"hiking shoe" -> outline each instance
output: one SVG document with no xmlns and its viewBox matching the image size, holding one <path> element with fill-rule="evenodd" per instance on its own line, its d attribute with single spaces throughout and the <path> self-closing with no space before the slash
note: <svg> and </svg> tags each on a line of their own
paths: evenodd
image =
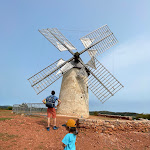
<svg viewBox="0 0 150 150">
<path fill-rule="evenodd" d="M 47 131 L 51 130 L 50 129 L 50 127 L 47 127 Z"/>
<path fill-rule="evenodd" d="M 65 127 L 66 127 L 66 124 L 61 125 Z"/>
<path fill-rule="evenodd" d="M 59 128 L 55 126 L 54 125 L 53 130 L 57 130 Z"/>
</svg>

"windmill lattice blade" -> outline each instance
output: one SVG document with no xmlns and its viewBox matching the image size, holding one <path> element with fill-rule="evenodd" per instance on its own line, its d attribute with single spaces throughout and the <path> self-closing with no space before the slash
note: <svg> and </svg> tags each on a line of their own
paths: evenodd
<svg viewBox="0 0 150 150">
<path fill-rule="evenodd" d="M 93 72 L 96 77 L 100 80 L 100 82 L 91 74 L 90 74 L 88 82 L 86 79 L 85 82 L 87 85 L 88 83 L 89 88 L 102 103 L 103 103 L 116 93 L 118 91 L 122 88 L 123 88 L 123 86 L 109 71 L 95 58 L 94 58 L 95 60 L 97 70 L 96 68 L 96 70 L 92 68 L 88 67 L 89 70 Z"/>
<path fill-rule="evenodd" d="M 90 47 L 90 48 L 86 50 L 97 50 L 99 51 L 95 54 L 95 58 L 96 57 L 101 54 L 108 49 L 114 45 L 118 42 L 117 40 L 107 25 L 105 25 L 100 28 L 96 30 L 81 38 L 80 39 L 83 44 L 85 47 L 86 48 Z"/>
<path fill-rule="evenodd" d="M 60 59 L 58 60 L 52 64 L 42 70 L 33 76 L 28 79 L 32 87 L 33 87 L 37 94 L 38 94 L 44 90 L 57 80 L 63 75 L 61 74 L 56 74 L 57 70 L 53 73 L 51 75 L 51 72 L 55 70 L 57 67 L 58 62 L 62 59 Z M 47 76 L 48 75 L 50 76 Z"/>
<path fill-rule="evenodd" d="M 49 41 L 55 46 L 58 50 L 63 51 L 70 49 L 70 50 L 74 50 L 76 49 L 63 35 L 57 28 L 54 28 L 50 29 L 42 29 L 38 31 Z"/>
</svg>

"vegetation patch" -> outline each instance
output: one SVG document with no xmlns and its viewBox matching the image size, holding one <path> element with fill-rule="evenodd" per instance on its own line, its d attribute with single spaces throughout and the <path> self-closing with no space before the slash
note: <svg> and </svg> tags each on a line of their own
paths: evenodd
<svg viewBox="0 0 150 150">
<path fill-rule="evenodd" d="M 132 112 L 117 112 L 103 111 L 90 111 L 89 114 L 91 115 L 98 116 L 100 114 L 110 115 L 125 116 L 129 116 L 133 118 L 131 119 L 135 119 L 139 120 L 141 118 L 150 120 L 150 114 L 140 114 Z"/>
<path fill-rule="evenodd" d="M 12 110 L 12 106 L 0 106 L 0 110 Z"/>
<path fill-rule="evenodd" d="M 2 117 L 6 116 L 4 117 L 9 116 L 9 117 L 12 116 L 16 116 L 16 114 L 10 113 L 13 111 L 7 110 L 0 110 L 0 116 L 4 116 Z"/>
<path fill-rule="evenodd" d="M 29 115 L 29 117 L 36 118 L 41 118 L 41 116 L 35 115 Z"/>
<path fill-rule="evenodd" d="M 5 133 L 0 133 L 0 140 L 5 141 L 11 140 L 12 139 L 18 137 L 18 135 L 16 135 Z"/>
<path fill-rule="evenodd" d="M 141 118 L 150 120 L 150 114 L 138 114 L 136 117 L 137 120 Z"/>
<path fill-rule="evenodd" d="M 38 146 L 34 148 L 35 150 L 40 149 L 44 149 L 42 150 L 46 149 L 46 147 L 42 145 L 38 145 Z"/>
<path fill-rule="evenodd" d="M 11 120 L 13 118 L 0 118 L 0 121 Z"/>
<path fill-rule="evenodd" d="M 90 113 L 89 111 L 90 115 L 96 115 L 101 114 L 114 115 L 127 116 L 135 116 L 139 113 L 127 112 L 117 112 L 103 111 L 90 111 Z"/>
</svg>

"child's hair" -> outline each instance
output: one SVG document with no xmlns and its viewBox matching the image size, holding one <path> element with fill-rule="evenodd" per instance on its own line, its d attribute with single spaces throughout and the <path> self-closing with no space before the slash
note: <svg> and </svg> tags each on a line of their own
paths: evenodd
<svg viewBox="0 0 150 150">
<path fill-rule="evenodd" d="M 75 135 L 79 134 L 78 133 L 76 129 L 76 127 L 67 127 L 69 128 L 69 132 L 73 133 Z"/>
</svg>

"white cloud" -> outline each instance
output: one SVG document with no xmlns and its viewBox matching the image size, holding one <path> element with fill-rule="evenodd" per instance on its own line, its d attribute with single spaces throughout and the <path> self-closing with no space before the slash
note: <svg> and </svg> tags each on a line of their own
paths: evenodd
<svg viewBox="0 0 150 150">
<path fill-rule="evenodd" d="M 150 38 L 146 36 L 139 36 L 134 39 L 129 40 L 124 43 L 119 43 L 121 44 L 117 47 L 111 50 L 106 54 L 103 55 L 105 55 L 101 60 L 102 63 L 124 86 L 124 88 L 121 95 L 115 96 L 114 99 L 123 99 L 130 102 L 142 101 L 146 101 L 150 98 L 149 94 L 150 84 L 150 44 Z"/>
<path fill-rule="evenodd" d="M 143 64 L 150 62 L 150 38 L 149 38 L 145 36 L 139 36 L 138 38 L 132 39 L 125 43 L 119 45 L 119 47 L 115 50 L 114 54 L 115 60 L 115 65 L 119 68 L 128 67 L 132 65 L 136 65 Z"/>
</svg>

